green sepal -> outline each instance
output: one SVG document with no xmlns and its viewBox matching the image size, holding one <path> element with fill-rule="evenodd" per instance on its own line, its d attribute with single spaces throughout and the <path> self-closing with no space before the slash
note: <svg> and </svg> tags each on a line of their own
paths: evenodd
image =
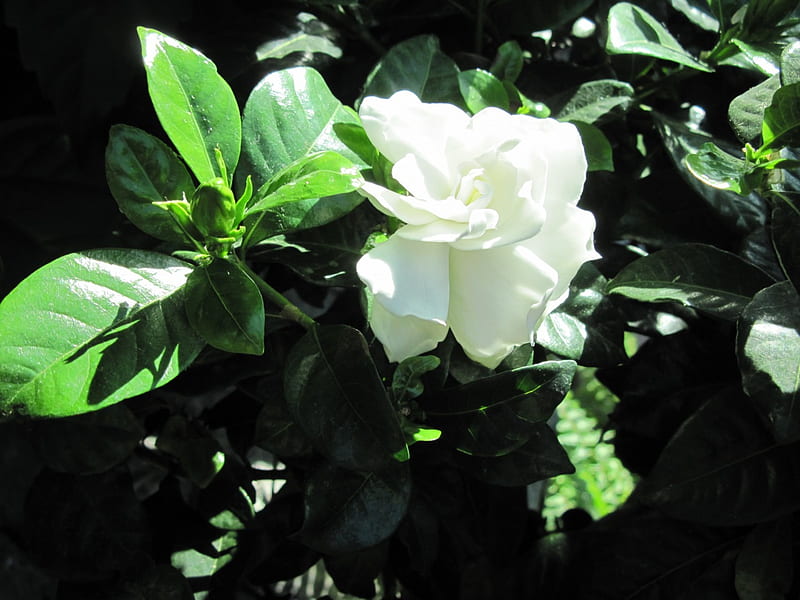
<svg viewBox="0 0 800 600">
<path fill-rule="evenodd" d="M 236 224 L 237 205 L 232 191 L 228 186 L 224 178 L 219 177 L 201 184 L 196 190 L 191 201 L 191 217 L 192 221 L 203 236 L 208 237 L 224 238 L 229 236 Z"/>
</svg>

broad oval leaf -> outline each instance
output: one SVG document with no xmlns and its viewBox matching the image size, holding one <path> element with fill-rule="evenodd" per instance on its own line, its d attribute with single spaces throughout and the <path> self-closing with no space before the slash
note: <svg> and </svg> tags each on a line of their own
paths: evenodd
<svg viewBox="0 0 800 600">
<path fill-rule="evenodd" d="M 752 142 L 761 134 L 764 111 L 770 105 L 774 93 L 781 86 L 780 76 L 774 75 L 749 89 L 732 100 L 729 106 L 728 113 L 729 122 L 739 139 L 745 142 Z"/>
<path fill-rule="evenodd" d="M 780 443 L 789 443 L 800 439 L 800 297 L 790 281 L 781 281 L 759 292 L 745 308 L 739 321 L 737 335 L 737 353 L 742 376 L 742 385 Z"/>
<path fill-rule="evenodd" d="M 607 115 L 625 112 L 631 105 L 634 93 L 633 87 L 628 83 L 612 79 L 604 79 L 586 82 L 573 89 L 558 95 L 548 101 L 558 119 L 566 121 L 577 121 L 592 124 L 600 120 Z"/>
<path fill-rule="evenodd" d="M 295 535 L 308 546 L 322 553 L 336 555 L 359 550 L 376 545 L 391 535 L 399 525 L 406 512 L 411 491 L 411 477 L 407 464 L 393 461 L 380 471 L 363 473 L 342 469 L 326 463 L 311 472 L 306 480 L 304 494 L 305 518 L 302 529 Z"/>
<path fill-rule="evenodd" d="M 763 147 L 794 146 L 800 145 L 800 82 L 782 86 L 773 94 L 771 104 L 765 109 L 762 129 Z"/>
<path fill-rule="evenodd" d="M 709 66 L 690 55 L 667 30 L 651 15 L 641 8 L 627 2 L 618 2 L 611 7 L 608 17 L 608 34 L 606 49 L 609 54 L 637 54 L 675 62 L 694 69 L 709 72 L 714 71 Z"/>
<path fill-rule="evenodd" d="M 587 167 L 589 172 L 600 171 L 614 171 L 613 154 L 611 143 L 602 131 L 594 125 L 578 121 L 571 122 L 577 128 L 580 135 L 587 161 Z"/>
<path fill-rule="evenodd" d="M 92 411 L 163 385 L 190 365 L 205 344 L 188 323 L 185 315 L 184 296 L 186 281 L 193 269 L 186 263 L 158 253 L 123 249 L 104 249 L 69 254 L 42 267 L 17 286 L 0 305 L 0 411 L 21 413 L 36 416 L 65 416 Z"/>
<path fill-rule="evenodd" d="M 635 492 L 640 500 L 661 510 L 674 518 L 703 523 L 714 526 L 735 526 L 753 524 L 774 519 L 797 510 L 800 506 L 800 447 L 797 443 L 786 445 L 777 444 L 764 426 L 746 396 L 733 387 L 712 397 L 691 417 L 680 428 L 666 446 L 649 476 Z"/>
<path fill-rule="evenodd" d="M 105 156 L 105 166 L 107 183 L 120 209 L 133 224 L 146 233 L 162 240 L 182 243 L 186 237 L 169 212 L 152 203 L 170 200 L 180 200 L 185 196 L 190 199 L 195 187 L 191 177 L 182 162 L 169 147 L 158 139 L 137 128 L 124 125 L 115 125 L 111 129 Z"/>
<path fill-rule="evenodd" d="M 242 127 L 237 101 L 230 87 L 218 73 L 215 65 L 200 52 L 156 30 L 138 27 L 149 91 L 155 111 L 168 136 L 200 182 L 222 176 L 215 155 L 215 147 L 220 149 L 229 174 L 233 174 L 239 160 L 242 136 Z"/>
<path fill-rule="evenodd" d="M 264 353 L 265 310 L 262 296 L 256 284 L 240 266 L 231 260 L 215 259 L 209 264 L 198 268 L 189 276 L 186 294 L 186 310 L 190 324 L 211 346 L 228 352 L 259 355 Z"/>
<path fill-rule="evenodd" d="M 739 194 L 746 194 L 751 191 L 747 181 L 747 176 L 755 170 L 753 166 L 742 159 L 732 156 L 711 142 L 706 142 L 698 152 L 686 156 L 685 161 L 688 170 L 698 179 L 707 185 L 720 190 L 729 190 Z"/>
<path fill-rule="evenodd" d="M 292 349 L 287 359 L 284 382 L 284 391 L 289 412 L 309 437 L 313 445 L 335 465 L 345 468 L 363 471 L 379 471 L 393 461 L 393 455 L 406 449 L 406 444 L 396 413 L 388 398 L 361 332 L 345 325 L 319 326 L 308 332 Z"/>
<path fill-rule="evenodd" d="M 408 90 L 414 93 L 424 102 L 445 102 L 462 105 L 458 79 L 459 70 L 455 62 L 440 50 L 438 39 L 430 34 L 411 38 L 392 47 L 373 69 L 367 78 L 362 98 L 369 96 L 387 98 L 397 91 Z"/>
<path fill-rule="evenodd" d="M 636 260 L 621 270 L 617 276 L 608 283 L 607 291 L 645 302 L 676 301 L 722 319 L 736 319 L 755 293 L 773 283 L 772 279 L 761 270 L 733 254 L 705 244 L 684 244 L 676 247 L 661 250 Z"/>
<path fill-rule="evenodd" d="M 458 74 L 458 80 L 459 88 L 467 107 L 474 114 L 487 107 L 496 107 L 509 111 L 509 100 L 503 83 L 491 73 L 480 69 L 472 69 Z"/>
</svg>

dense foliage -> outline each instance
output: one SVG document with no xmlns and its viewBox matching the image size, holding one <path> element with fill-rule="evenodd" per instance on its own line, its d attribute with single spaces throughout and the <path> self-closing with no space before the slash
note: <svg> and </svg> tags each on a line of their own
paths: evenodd
<svg viewBox="0 0 800 600">
<path fill-rule="evenodd" d="M 3 130 L 0 290 L 0 593 L 3 599 L 265 598 L 349 595 L 362 598 L 773 599 L 797 596 L 800 450 L 800 212 L 797 149 L 800 144 L 800 10 L 789 0 L 530 1 L 398 2 L 391 0 L 319 0 L 213 5 L 198 1 L 119 3 L 6 0 L 6 50 L 15 82 Z M 375 149 L 356 112 L 366 96 L 386 97 L 408 89 L 425 102 L 447 102 L 473 115 L 487 107 L 575 124 L 581 136 L 589 172 L 579 205 L 596 219 L 594 244 L 601 258 L 584 264 L 570 283 L 570 295 L 538 327 L 535 346 L 521 345 L 493 369 L 470 360 L 451 333 L 428 353 L 391 363 L 369 325 L 373 302 L 356 273 L 356 262 L 397 230 L 398 220 L 378 212 L 359 192 L 367 180 L 401 192 L 387 158 Z M 597 424 L 593 471 L 581 477 L 602 511 L 542 499 L 546 480 L 586 466 L 585 441 L 565 436 L 575 412 Z M 609 507 L 598 488 L 622 477 L 620 462 L 638 481 L 627 502 Z M 313 570 L 336 587 L 310 592 L 282 585 Z M 542 510 L 564 510 L 549 524 Z"/>
</svg>

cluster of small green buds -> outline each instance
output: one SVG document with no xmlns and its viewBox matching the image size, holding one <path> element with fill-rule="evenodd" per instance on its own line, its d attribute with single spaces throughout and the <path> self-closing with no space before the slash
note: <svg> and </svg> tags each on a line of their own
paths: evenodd
<svg viewBox="0 0 800 600">
<path fill-rule="evenodd" d="M 191 219 L 198 231 L 205 237 L 223 238 L 230 235 L 236 224 L 237 215 L 236 202 L 233 192 L 224 179 L 218 177 L 202 184 L 196 189 L 190 202 Z"/>
</svg>

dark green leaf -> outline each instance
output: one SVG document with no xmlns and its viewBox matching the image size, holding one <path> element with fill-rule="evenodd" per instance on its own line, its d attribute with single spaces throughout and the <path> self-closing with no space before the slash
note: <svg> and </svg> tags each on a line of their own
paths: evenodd
<svg viewBox="0 0 800 600">
<path fill-rule="evenodd" d="M 184 305 L 185 283 L 192 270 L 186 263 L 157 253 L 134 250 L 106 249 L 70 254 L 42 267 L 13 290 L 0 305 L 0 411 L 42 416 L 65 416 L 93 411 L 165 384 L 190 364 L 205 344 L 187 322 Z"/>
<path fill-rule="evenodd" d="M 118 404 L 99 411 L 57 420 L 45 420 L 34 423 L 33 441 L 39 455 L 48 467 L 57 471 L 80 474 L 98 473 L 107 470 L 126 459 L 137 446 L 144 435 L 144 430 L 135 416 L 126 406 Z"/>
<path fill-rule="evenodd" d="M 174 552 L 170 558 L 171 565 L 179 570 L 184 577 L 191 579 L 208 577 L 216 573 L 231 562 L 237 543 L 237 532 L 229 531 L 211 542 L 205 545 L 202 552 L 191 548 Z"/>
<path fill-rule="evenodd" d="M 721 61 L 720 64 L 729 65 L 756 71 L 767 76 L 772 76 L 779 73 L 780 52 L 781 48 L 779 44 L 775 43 L 749 43 L 739 39 L 733 39 L 731 43 L 738 48 L 740 52 L 729 59 Z"/>
<path fill-rule="evenodd" d="M 378 152 L 370 140 L 363 126 L 359 123 L 352 123 L 336 122 L 333 127 L 335 134 L 344 144 L 348 148 L 355 153 L 363 164 L 369 166 L 374 164 L 378 157 Z"/>
<path fill-rule="evenodd" d="M 620 271 L 609 283 L 606 291 L 623 295 L 644 302 L 677 301 L 723 319 L 736 319 L 755 293 L 771 284 L 772 280 L 763 272 L 735 255 L 711 246 L 700 244 L 686 244 L 662 250 L 636 260 Z"/>
<path fill-rule="evenodd" d="M 454 61 L 440 51 L 437 37 L 430 35 L 424 35 L 408 39 L 391 48 L 372 70 L 367 79 L 362 97 L 371 96 L 387 98 L 397 91 L 408 90 L 414 93 L 424 102 L 445 102 L 461 104 L 458 78 L 459 70 Z"/>
<path fill-rule="evenodd" d="M 4 559 L 0 567 L 0 596 L 5 600 L 49 600 L 56 597 L 58 582 L 55 578 L 46 574 L 30 559 L 22 549 L 17 546 L 7 534 L 3 532 L 0 536 L 0 554 Z"/>
<path fill-rule="evenodd" d="M 536 332 L 536 343 L 551 351 L 564 357 L 578 361 L 581 365 L 592 366 L 611 366 L 623 362 L 626 357 L 623 345 L 624 319 L 605 294 L 607 280 L 591 263 L 583 265 L 571 283 L 568 299 L 548 316 Z"/>
<path fill-rule="evenodd" d="M 128 575 L 111 594 L 115 600 L 190 600 L 194 598 L 190 584 L 178 570 L 168 565 L 154 565 L 141 572 Z"/>
<path fill-rule="evenodd" d="M 499 373 L 461 386 L 445 390 L 436 397 L 435 404 L 425 408 L 426 412 L 436 425 L 441 426 L 446 437 L 452 441 L 460 451 L 471 455 L 492 457 L 505 455 L 526 444 L 532 436 L 539 435 L 537 424 L 547 420 L 569 389 L 576 367 L 574 361 L 551 361 Z"/>
<path fill-rule="evenodd" d="M 388 557 L 388 543 L 381 543 L 376 546 L 370 547 L 360 551 L 332 556 L 326 556 L 324 560 L 325 569 L 332 578 L 338 591 L 361 598 L 374 598 L 376 594 L 375 581 L 382 573 L 386 565 Z"/>
<path fill-rule="evenodd" d="M 496 107 L 509 111 L 509 100 L 503 83 L 491 73 L 480 69 L 472 69 L 458 74 L 458 83 L 461 94 L 469 111 L 474 114 L 487 107 Z"/>
<path fill-rule="evenodd" d="M 210 264 L 198 268 L 189 276 L 186 293 L 186 313 L 193 328 L 212 346 L 228 352 L 261 355 L 264 351 L 265 310 L 262 296 L 256 284 L 240 266 L 231 260 L 215 259 Z"/>
<path fill-rule="evenodd" d="M 798 0 L 751 0 L 747 3 L 747 7 L 742 22 L 742 37 L 747 40 L 752 36 L 758 34 L 760 30 L 774 31 L 776 26 L 794 11 L 798 4 Z"/>
<path fill-rule="evenodd" d="M 559 445 L 556 435 L 545 423 L 538 423 L 531 427 L 528 441 L 510 453 L 499 457 L 481 457 L 458 453 L 457 458 L 458 464 L 467 472 L 477 479 L 491 485 L 510 486 L 523 486 L 562 474 L 573 473 L 575 470 L 563 448 Z"/>
<path fill-rule="evenodd" d="M 779 442 L 786 443 L 800 440 L 800 297 L 790 282 L 784 281 L 775 284 L 757 293 L 745 308 L 738 323 L 737 342 L 737 351 L 742 377 L 743 386 Z"/>
<path fill-rule="evenodd" d="M 310 473 L 306 481 L 304 494 L 305 518 L 302 529 L 296 534 L 306 545 L 325 554 L 336 555 L 361 550 L 380 543 L 394 532 L 405 514 L 411 491 L 411 480 L 407 464 L 391 461 L 382 471 L 362 473 L 341 469 L 326 463 Z"/>
<path fill-rule="evenodd" d="M 745 197 L 729 190 L 721 190 L 707 185 L 699 180 L 691 173 L 686 164 L 686 156 L 699 152 L 704 144 L 712 142 L 729 154 L 733 155 L 740 152 L 740 148 L 732 147 L 703 133 L 693 130 L 685 124 L 657 113 L 653 113 L 659 132 L 670 155 L 680 174 L 730 229 L 745 234 L 765 223 L 767 214 L 765 201 L 754 192 Z M 669 199 L 671 204 L 676 202 L 674 197 Z M 688 225 L 682 225 L 685 230 Z"/>
<path fill-rule="evenodd" d="M 215 157 L 215 148 L 220 149 L 229 174 L 233 174 L 239 159 L 242 136 L 242 126 L 236 99 L 230 87 L 218 73 L 215 65 L 206 57 L 196 50 L 155 30 L 139 26 L 138 30 L 151 99 L 162 126 L 181 155 L 201 183 L 222 176 Z"/>
<path fill-rule="evenodd" d="M 134 494 L 131 477 L 124 467 L 97 475 L 75 476 L 43 470 L 30 491 L 25 511 L 27 539 L 39 565 L 48 568 L 51 572 L 69 580 L 101 576 L 107 577 L 133 566 L 145 550 L 148 538 L 148 524 L 145 512 Z"/>
<path fill-rule="evenodd" d="M 728 117 L 731 125 L 740 140 L 747 142 L 753 142 L 761 133 L 764 111 L 771 103 L 773 94 L 780 86 L 780 79 L 779 75 L 774 75 L 738 96 L 731 102 L 728 111 Z"/>
<path fill-rule="evenodd" d="M 494 59 L 490 68 L 490 71 L 494 76 L 502 81 L 515 82 L 521 73 L 523 66 L 523 53 L 520 44 L 515 40 L 511 40 L 501 44 Z"/>
<path fill-rule="evenodd" d="M 796 476 L 800 467 L 800 445 L 778 445 L 762 424 L 749 399 L 733 387 L 712 397 L 682 425 L 667 445 L 649 476 L 637 491 L 637 498 L 675 518 L 719 526 L 738 526 L 768 521 L 795 511 L 800 507 L 800 480 Z"/>
<path fill-rule="evenodd" d="M 667 30 L 657 20 L 644 10 L 627 2 L 618 2 L 611 7 L 608 17 L 608 36 L 605 50 L 610 54 L 634 54 L 648 56 L 674 62 L 695 69 L 708 72 L 713 70 L 709 66 L 690 55 Z"/>
<path fill-rule="evenodd" d="M 800 145 L 800 82 L 781 87 L 774 93 L 771 104 L 765 109 L 762 130 L 763 146 L 774 148 L 781 146 L 795 146 Z"/>
<path fill-rule="evenodd" d="M 793 576 L 792 541 L 792 527 L 790 518 L 785 517 L 774 521 L 758 525 L 748 534 L 736 561 L 735 584 L 739 600 L 781 600 L 786 598 L 792 586 Z"/>
<path fill-rule="evenodd" d="M 407 399 L 411 399 L 419 397 L 424 392 L 424 385 L 421 378 L 424 374 L 434 370 L 439 367 L 441 361 L 438 357 L 430 355 L 410 357 L 402 361 L 398 366 L 393 375 L 391 389 L 396 403 L 401 403 Z"/>
<path fill-rule="evenodd" d="M 687 167 L 692 174 L 705 184 L 720 190 L 729 190 L 739 194 L 746 194 L 751 192 L 747 177 L 753 173 L 754 167 L 743 159 L 732 156 L 711 142 L 706 142 L 698 152 L 687 155 L 685 159 Z"/>
<path fill-rule="evenodd" d="M 326 151 L 301 158 L 284 169 L 262 187 L 256 195 L 255 200 L 246 210 L 246 215 L 257 215 L 247 221 L 248 229 L 259 230 L 260 220 L 258 213 L 266 211 L 273 211 L 278 207 L 288 203 L 311 199 L 317 199 L 353 191 L 363 182 L 358 169 L 349 159 L 335 152 Z"/>
<path fill-rule="evenodd" d="M 259 395 L 264 398 L 264 404 L 257 418 L 253 438 L 255 444 L 280 457 L 288 457 L 307 456 L 311 454 L 313 449 L 309 440 L 297 423 L 292 419 L 283 397 L 278 394 L 281 385 L 274 380 L 265 378 L 259 385 Z"/>
<path fill-rule="evenodd" d="M 777 200 L 773 208 L 770 225 L 770 229 L 773 245 L 777 254 L 782 270 L 793 284 L 796 290 L 800 292 L 800 239 L 797 234 L 800 229 L 800 210 L 794 205 L 785 200 Z"/>
<path fill-rule="evenodd" d="M 360 332 L 345 325 L 320 326 L 308 332 L 294 347 L 288 357 L 285 371 L 284 390 L 289 411 L 317 449 L 335 464 L 344 468 L 365 471 L 378 471 L 393 461 L 393 455 L 405 448 L 405 440 L 397 417 L 370 356 L 366 343 Z"/>
<path fill-rule="evenodd" d="M 178 157 L 163 142 L 139 129 L 124 125 L 116 125 L 111 128 L 105 159 L 106 178 L 110 189 L 121 211 L 141 230 L 159 239 L 176 242 L 184 241 L 185 236 L 171 215 L 167 211 L 152 203 L 168 200 L 178 200 L 191 197 L 195 187 L 190 175 Z"/>
<path fill-rule="evenodd" d="M 625 82 L 612 79 L 603 79 L 584 83 L 577 87 L 549 100 L 550 104 L 554 111 L 556 118 L 563 121 L 578 121 L 592 124 L 609 114 L 625 112 L 631 105 L 634 91 L 631 85 Z"/>
<path fill-rule="evenodd" d="M 793 41 L 784 47 L 781 55 L 780 76 L 780 81 L 781 85 L 789 85 L 795 83 L 800 82 L 800 41 Z"/>
<path fill-rule="evenodd" d="M 574 121 L 572 123 L 576 126 L 580 134 L 587 160 L 589 172 L 596 171 L 614 171 L 613 156 L 611 144 L 603 132 L 592 124 Z"/>
<path fill-rule="evenodd" d="M 24 503 L 30 487 L 36 477 L 44 466 L 35 449 L 28 424 L 22 421 L 0 422 L 0 479 L 5 483 L 0 488 L 0 527 L 7 531 L 22 530 L 23 513 Z"/>
<path fill-rule="evenodd" d="M 206 488 L 223 467 L 225 462 L 225 456 L 220 447 L 219 443 L 209 433 L 180 415 L 171 415 L 158 434 L 156 446 L 159 450 L 175 458 L 185 474 L 194 484 L 201 488 Z"/>
<path fill-rule="evenodd" d="M 492 2 L 485 3 L 488 16 L 497 24 L 501 31 L 523 36 L 528 36 L 531 32 L 558 28 L 571 22 L 581 16 L 592 4 L 592 0 L 566 0 L 550 3 L 518 1 Z"/>
<path fill-rule="evenodd" d="M 720 29 L 720 25 L 718 20 L 710 11 L 710 6 L 711 2 L 704 0 L 669 0 L 672 7 L 683 14 L 692 22 L 699 27 L 716 34 Z"/>
</svg>

